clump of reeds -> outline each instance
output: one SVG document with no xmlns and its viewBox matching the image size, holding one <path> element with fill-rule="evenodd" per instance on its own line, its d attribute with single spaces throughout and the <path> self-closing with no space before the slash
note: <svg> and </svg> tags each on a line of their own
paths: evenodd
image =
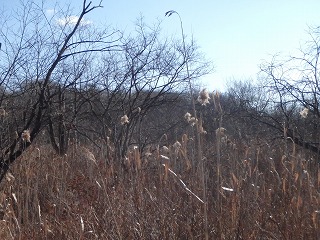
<svg viewBox="0 0 320 240">
<path fill-rule="evenodd" d="M 115 158 L 114 147 L 109 140 L 100 142 L 106 146 L 99 148 L 89 144 L 78 144 L 76 148 L 71 147 L 65 156 L 58 156 L 41 142 L 23 152 L 21 160 L 11 168 L 1 186 L 0 197 L 0 239 L 89 239 L 93 238 L 110 239 L 175 239 L 204 239 L 207 235 L 208 239 L 293 239 L 297 236 L 302 236 L 306 239 L 319 239 L 319 205 L 318 190 L 320 186 L 320 174 L 314 168 L 309 168 L 307 155 L 292 141 L 285 144 L 280 140 L 272 145 L 262 144 L 263 140 L 252 139 L 249 144 L 239 139 L 235 140 L 229 128 L 224 129 L 221 121 L 215 132 L 210 132 L 216 137 L 211 142 L 200 133 L 203 120 L 199 112 L 198 121 L 191 129 L 200 136 L 201 149 L 196 145 L 194 136 L 185 133 L 171 142 L 165 134 L 157 145 L 151 145 L 142 150 L 137 146 L 130 147 L 126 155 L 129 167 L 125 172 L 120 159 Z M 201 153 L 201 162 L 191 162 L 199 149 Z M 214 97 L 218 111 L 219 107 L 218 97 Z M 190 113 L 185 120 L 193 118 Z M 27 143 L 29 138 L 21 136 Z M 232 144 L 225 143 L 231 138 Z"/>
</svg>

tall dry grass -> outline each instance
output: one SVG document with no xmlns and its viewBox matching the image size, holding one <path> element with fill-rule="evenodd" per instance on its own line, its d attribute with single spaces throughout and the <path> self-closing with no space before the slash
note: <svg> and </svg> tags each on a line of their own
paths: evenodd
<svg viewBox="0 0 320 240">
<path fill-rule="evenodd" d="M 320 180 L 319 165 L 310 165 L 311 158 L 307 153 L 290 143 L 278 141 L 271 145 L 262 139 L 252 139 L 250 145 L 226 135 L 212 142 L 207 141 L 205 135 L 201 139 L 201 153 L 203 162 L 192 164 L 195 145 L 193 136 L 185 134 L 176 143 L 164 146 L 150 146 L 146 152 L 141 153 L 137 147 L 131 148 L 125 159 L 114 159 L 112 146 L 104 145 L 101 149 L 91 146 L 71 145 L 69 152 L 64 156 L 58 156 L 46 145 L 36 144 L 28 149 L 16 163 L 7 176 L 6 181 L 1 183 L 0 202 L 0 239 L 205 239 L 205 225 L 207 225 L 209 239 L 320 239 L 320 199 L 319 194 Z M 204 215 L 204 204 L 206 204 L 206 219 Z"/>
</svg>

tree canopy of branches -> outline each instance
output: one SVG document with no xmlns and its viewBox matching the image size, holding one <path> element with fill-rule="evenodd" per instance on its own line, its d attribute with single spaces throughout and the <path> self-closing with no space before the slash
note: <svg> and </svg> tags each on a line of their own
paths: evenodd
<svg viewBox="0 0 320 240">
<path fill-rule="evenodd" d="M 300 52 L 297 56 L 292 56 L 282 60 L 276 55 L 272 60 L 261 65 L 261 71 L 259 77 L 259 81 L 255 84 L 243 81 L 235 82 L 229 88 L 227 92 L 224 96 L 227 102 L 226 106 L 231 116 L 235 116 L 234 121 L 243 121 L 242 129 L 245 125 L 249 131 L 242 131 L 242 135 L 246 132 L 254 133 L 258 136 L 268 136 L 270 140 L 275 139 L 284 139 L 297 145 L 304 149 L 308 149 L 319 157 L 320 150 L 319 145 L 320 136 L 319 131 L 320 116 L 319 113 L 319 98 L 320 94 L 319 77 L 319 59 L 320 47 L 319 28 L 311 30 L 310 40 Z M 233 126 L 240 126 L 236 124 Z"/>
<path fill-rule="evenodd" d="M 266 90 L 274 95 L 272 101 L 282 118 L 275 121 L 279 126 L 281 122 L 287 138 L 293 141 L 297 144 L 318 154 L 320 153 L 319 144 L 319 120 L 320 116 L 319 111 L 319 61 L 320 47 L 319 28 L 311 29 L 310 37 L 310 41 L 306 43 L 305 49 L 301 49 L 299 56 L 290 57 L 289 59 L 279 62 L 275 58 L 269 63 L 262 66 L 262 72 L 264 75 L 265 86 Z"/>
<path fill-rule="evenodd" d="M 97 5 L 84 0 L 80 11 L 76 16 L 68 9 L 58 8 L 51 14 L 47 15 L 44 5 L 39 5 L 32 1 L 26 3 L 11 17 L 1 17 L 2 27 L 0 33 L 1 45 L 0 78 L 0 102 L 1 132 L 0 147 L 2 154 L 0 158 L 0 182 L 12 163 L 37 139 L 45 134 L 56 152 L 62 155 L 66 153 L 71 136 L 77 135 L 94 142 L 93 135 L 112 142 L 117 146 L 119 156 L 123 156 L 129 145 L 134 143 L 140 145 L 154 141 L 180 121 L 167 122 L 167 126 L 156 129 L 149 121 L 155 113 L 155 108 L 162 106 L 163 111 L 169 110 L 176 111 L 182 103 L 177 101 L 190 79 L 196 79 L 209 71 L 209 64 L 202 59 L 194 42 L 182 44 L 180 40 L 164 38 L 161 34 L 160 24 L 150 27 L 144 24 L 143 20 L 137 21 L 136 32 L 128 36 L 118 30 L 100 29 L 87 19 L 93 11 L 97 11 L 102 7 L 101 2 Z M 126 114 L 128 121 L 121 125 L 120 119 Z M 187 75 L 187 62 L 189 67 Z M 140 126 L 144 126 L 143 132 Z"/>
</svg>

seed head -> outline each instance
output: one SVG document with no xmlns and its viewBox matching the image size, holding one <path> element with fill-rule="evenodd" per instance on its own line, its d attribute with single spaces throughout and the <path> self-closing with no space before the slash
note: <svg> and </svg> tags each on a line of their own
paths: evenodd
<svg viewBox="0 0 320 240">
<path fill-rule="evenodd" d="M 0 117 L 4 117 L 8 114 L 7 113 L 1 106 L 0 108 Z"/>
<path fill-rule="evenodd" d="M 307 117 L 309 110 L 308 108 L 304 108 L 301 112 L 300 110 L 300 114 L 302 118 L 307 118 Z"/>
<path fill-rule="evenodd" d="M 202 127 L 204 126 L 200 126 L 199 131 L 201 134 L 207 134 L 207 131 L 204 131 L 206 130 Z"/>
<path fill-rule="evenodd" d="M 198 122 L 198 119 L 194 117 L 191 117 L 189 121 L 188 121 L 192 127 L 193 126 Z"/>
<path fill-rule="evenodd" d="M 145 156 L 148 157 L 152 156 L 152 153 L 151 152 L 147 152 L 146 151 Z"/>
<path fill-rule="evenodd" d="M 6 177 L 7 181 L 9 182 L 15 179 L 15 177 L 9 172 L 7 172 Z"/>
<path fill-rule="evenodd" d="M 184 117 L 187 121 L 188 122 L 189 122 L 191 118 L 191 115 L 188 111 L 184 116 Z"/>
<path fill-rule="evenodd" d="M 177 152 L 178 152 L 181 147 L 181 143 L 178 141 L 176 141 L 173 145 L 173 147 L 176 153 Z"/>
<path fill-rule="evenodd" d="M 221 137 L 225 136 L 225 133 L 226 129 L 222 127 L 218 127 L 220 128 L 216 129 L 216 135 L 217 137 Z"/>
<path fill-rule="evenodd" d="M 212 97 L 214 105 L 216 111 L 221 113 L 222 112 L 222 108 L 220 102 L 220 95 L 218 91 L 216 91 L 212 93 Z"/>
<path fill-rule="evenodd" d="M 121 125 L 124 125 L 129 123 L 129 119 L 128 119 L 127 115 L 125 115 L 121 117 L 120 121 Z"/>
<path fill-rule="evenodd" d="M 163 146 L 162 149 L 163 151 L 167 153 L 170 152 L 169 148 L 167 146 Z"/>
<path fill-rule="evenodd" d="M 24 142 L 28 142 L 31 143 L 30 136 L 30 131 L 28 130 L 24 130 L 21 135 L 21 137 Z"/>
<path fill-rule="evenodd" d="M 198 100 L 199 103 L 201 103 L 201 105 L 205 105 L 209 103 L 209 99 L 210 99 L 208 91 L 206 89 L 202 89 L 204 90 L 200 91 L 199 95 L 197 100 Z"/>
</svg>

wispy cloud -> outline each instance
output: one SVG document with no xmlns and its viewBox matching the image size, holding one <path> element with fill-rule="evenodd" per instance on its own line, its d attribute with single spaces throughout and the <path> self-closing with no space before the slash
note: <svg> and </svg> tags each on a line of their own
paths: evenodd
<svg viewBox="0 0 320 240">
<path fill-rule="evenodd" d="M 46 15 L 49 16 L 53 16 L 55 12 L 55 9 L 46 9 Z"/>
<path fill-rule="evenodd" d="M 69 25 L 75 25 L 77 22 L 79 18 L 78 16 L 67 16 L 69 17 L 61 18 L 57 19 L 57 24 L 62 26 Z M 82 19 L 81 21 L 81 25 L 83 26 L 92 24 L 93 22 L 89 20 Z"/>
</svg>

